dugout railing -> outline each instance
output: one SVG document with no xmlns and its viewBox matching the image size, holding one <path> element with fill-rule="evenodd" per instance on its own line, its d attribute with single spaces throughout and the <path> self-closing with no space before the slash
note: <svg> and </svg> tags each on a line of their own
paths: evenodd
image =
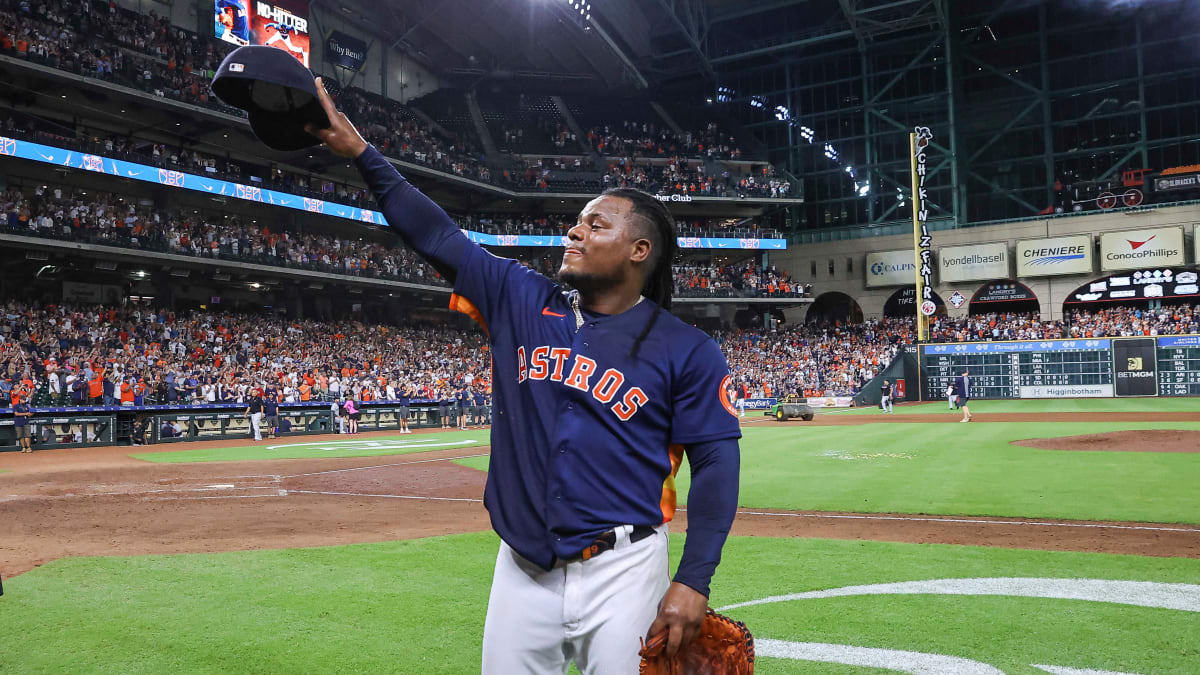
<svg viewBox="0 0 1200 675">
<path fill-rule="evenodd" d="M 243 441 L 254 438 L 244 403 L 221 403 L 217 404 L 183 405 L 33 407 L 34 416 L 30 420 L 30 435 L 34 449 L 89 447 L 109 445 L 133 445 L 210 440 Z M 281 403 L 279 409 L 280 436 L 292 436 L 337 433 L 345 426 L 338 421 L 346 416 L 330 402 Z M 387 431 L 400 429 L 403 419 L 401 402 L 393 401 L 359 402 L 359 431 Z M 409 401 L 407 419 L 409 428 L 436 428 L 442 425 L 442 409 L 436 401 Z M 0 410 L 0 452 L 19 449 L 11 407 Z M 264 438 L 269 435 L 268 420 L 263 416 L 259 429 Z M 445 409 L 452 422 L 459 412 L 456 405 Z M 490 424 L 490 405 L 478 411 Z"/>
</svg>

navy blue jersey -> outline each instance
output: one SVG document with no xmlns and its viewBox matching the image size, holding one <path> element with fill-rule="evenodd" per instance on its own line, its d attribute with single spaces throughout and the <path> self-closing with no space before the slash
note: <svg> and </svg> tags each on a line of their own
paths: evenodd
<svg viewBox="0 0 1200 675">
<path fill-rule="evenodd" d="M 17 415 L 14 413 L 27 413 L 31 412 L 31 408 L 27 403 L 21 402 L 13 407 L 14 417 L 14 427 L 24 427 L 29 425 L 29 417 L 24 415 Z"/>
<path fill-rule="evenodd" d="M 268 395 L 264 400 L 264 411 L 267 416 L 274 416 L 278 414 L 278 402 L 274 395 Z"/>
<path fill-rule="evenodd" d="M 458 271 L 450 307 L 473 316 L 489 334 L 492 343 L 494 403 L 491 459 L 484 499 L 495 529 L 508 544 L 529 560 L 549 568 L 555 559 L 573 557 L 599 534 L 621 524 L 657 526 L 672 519 L 676 505 L 675 478 L 686 444 L 741 437 L 736 413 L 728 399 L 728 364 L 714 339 L 665 312 L 660 312 L 636 359 L 629 356 L 632 346 L 656 308 L 648 299 L 618 316 L 588 314 L 579 330 L 568 294 L 550 279 L 472 245 Z"/>
<path fill-rule="evenodd" d="M 485 405 L 485 398 L 484 394 L 480 392 L 476 392 L 474 396 L 473 402 L 476 407 L 481 407 Z"/>
</svg>

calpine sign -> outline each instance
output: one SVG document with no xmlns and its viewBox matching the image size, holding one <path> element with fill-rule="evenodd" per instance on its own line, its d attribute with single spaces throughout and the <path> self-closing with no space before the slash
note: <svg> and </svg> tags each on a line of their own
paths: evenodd
<svg viewBox="0 0 1200 675">
<path fill-rule="evenodd" d="M 869 253 L 866 258 L 865 273 L 865 286 L 870 287 L 896 286 L 913 284 L 915 278 L 916 264 L 912 250 L 900 250 L 883 252 Z"/>
<path fill-rule="evenodd" d="M 1101 233 L 1100 238 L 1101 270 L 1141 269 L 1146 268 L 1179 266 L 1184 264 L 1184 234 L 1182 226 L 1172 226 L 1159 228 Z"/>
</svg>

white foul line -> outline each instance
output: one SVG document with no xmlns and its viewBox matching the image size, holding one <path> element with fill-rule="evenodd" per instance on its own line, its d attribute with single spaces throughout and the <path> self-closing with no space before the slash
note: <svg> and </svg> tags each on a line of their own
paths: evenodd
<svg viewBox="0 0 1200 675">
<path fill-rule="evenodd" d="M 299 474 L 282 476 L 282 478 L 293 478 L 361 470 L 424 463 L 447 461 L 486 456 L 490 453 L 480 453 L 469 455 L 435 459 L 431 459 L 392 463 L 379 465 L 366 466 Z"/>
<path fill-rule="evenodd" d="M 995 524 L 1058 527 L 1110 529 L 1174 532 L 1183 532 L 1200 534 L 1200 529 L 1144 526 L 1118 525 L 1042 521 L 1017 521 L 924 517 L 827 514 L 781 513 L 738 510 L 737 515 L 747 515 L 781 517 L 897 521 L 954 523 L 971 524 Z"/>
<path fill-rule="evenodd" d="M 476 502 L 481 503 L 483 499 L 467 498 L 455 498 L 422 496 L 381 494 L 356 493 L 325 491 L 295 490 L 286 490 L 290 494 L 308 494 L 365 497 L 389 498 L 415 500 L 436 501 L 465 502 Z"/>
</svg>

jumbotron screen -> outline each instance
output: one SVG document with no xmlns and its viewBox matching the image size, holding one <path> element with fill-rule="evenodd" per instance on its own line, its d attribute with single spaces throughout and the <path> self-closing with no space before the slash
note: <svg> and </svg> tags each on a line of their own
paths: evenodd
<svg viewBox="0 0 1200 675">
<path fill-rule="evenodd" d="M 268 2 L 257 0 L 214 0 L 214 35 L 220 39 L 238 45 L 264 45 L 283 49 L 309 67 L 310 42 L 308 20 L 308 0 L 275 0 Z"/>
</svg>

